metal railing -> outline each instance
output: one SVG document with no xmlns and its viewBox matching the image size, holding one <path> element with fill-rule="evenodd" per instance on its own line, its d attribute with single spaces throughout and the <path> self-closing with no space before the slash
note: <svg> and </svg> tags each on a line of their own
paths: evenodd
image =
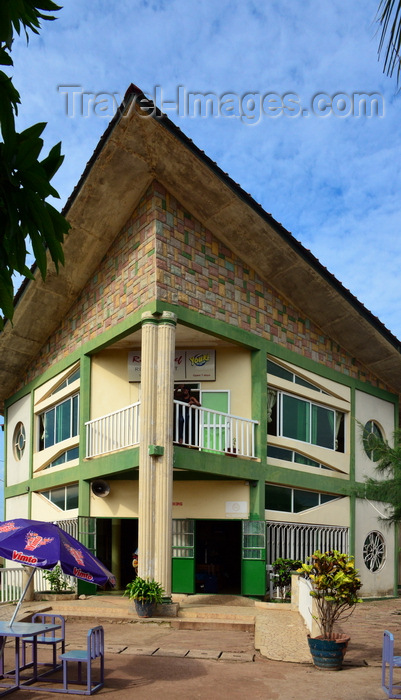
<svg viewBox="0 0 401 700">
<path fill-rule="evenodd" d="M 103 455 L 117 450 L 134 446 L 139 444 L 139 415 L 140 401 L 120 410 L 115 411 L 99 418 L 94 419 L 86 423 L 86 458 Z"/>
<path fill-rule="evenodd" d="M 208 451 L 224 453 L 231 456 L 239 456 L 251 458 L 255 458 L 255 428 L 259 421 L 244 418 L 226 413 L 196 406 L 190 406 L 186 403 L 174 399 L 174 432 L 173 439 L 175 443 Z"/>
<path fill-rule="evenodd" d="M 245 418 L 197 406 L 190 406 L 186 403 L 174 399 L 174 414 L 173 437 L 174 443 L 211 452 L 224 453 L 230 456 L 238 456 L 250 458 L 255 458 L 255 428 L 259 421 Z M 129 406 L 86 423 L 86 458 L 95 457 L 140 444 L 140 401 Z"/>
<path fill-rule="evenodd" d="M 272 563 L 278 558 L 286 558 L 306 562 L 308 556 L 318 549 L 323 552 L 334 549 L 347 554 L 349 550 L 349 528 L 337 526 L 328 526 L 269 521 L 267 525 L 268 562 Z"/>
</svg>

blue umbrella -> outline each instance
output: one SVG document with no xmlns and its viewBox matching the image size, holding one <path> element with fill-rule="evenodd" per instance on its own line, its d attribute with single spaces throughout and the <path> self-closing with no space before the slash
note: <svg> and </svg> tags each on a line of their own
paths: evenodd
<svg viewBox="0 0 401 700">
<path fill-rule="evenodd" d="M 54 523 L 19 518 L 11 520 L 0 522 L 0 556 L 33 568 L 28 582 L 21 596 L 16 610 L 11 621 L 11 625 L 17 613 L 36 568 L 47 569 L 53 569 L 58 563 L 65 574 L 99 585 L 109 584 L 114 587 L 115 583 L 115 577 L 89 550 L 77 540 Z"/>
</svg>

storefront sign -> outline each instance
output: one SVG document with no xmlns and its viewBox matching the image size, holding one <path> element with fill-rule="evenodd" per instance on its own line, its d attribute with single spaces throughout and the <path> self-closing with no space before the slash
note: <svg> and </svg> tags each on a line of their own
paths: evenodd
<svg viewBox="0 0 401 700">
<path fill-rule="evenodd" d="M 175 356 L 175 366 L 174 381 L 215 381 L 215 350 L 201 349 L 192 349 L 190 350 L 177 350 Z M 128 382 L 139 382 L 141 379 L 141 350 L 136 351 L 130 351 L 128 354 Z"/>
</svg>

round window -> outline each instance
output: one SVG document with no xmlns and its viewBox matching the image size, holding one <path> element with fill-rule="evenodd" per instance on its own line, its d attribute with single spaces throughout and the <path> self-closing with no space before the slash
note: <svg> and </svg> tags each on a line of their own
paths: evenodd
<svg viewBox="0 0 401 700">
<path fill-rule="evenodd" d="M 24 453 L 26 442 L 26 437 L 25 428 L 22 422 L 19 422 L 16 427 L 14 433 L 13 439 L 14 455 L 17 460 L 21 460 Z"/>
<path fill-rule="evenodd" d="M 386 558 L 386 547 L 384 538 L 380 532 L 376 531 L 372 531 L 366 537 L 363 548 L 363 559 L 366 567 L 373 573 L 379 571 L 384 565 Z"/>
<path fill-rule="evenodd" d="M 377 439 L 383 440 L 383 435 L 381 429 L 375 421 L 371 420 L 365 424 L 363 431 L 363 443 L 365 451 L 369 458 L 373 461 L 378 461 L 379 457 L 375 448 L 376 446 Z"/>
</svg>

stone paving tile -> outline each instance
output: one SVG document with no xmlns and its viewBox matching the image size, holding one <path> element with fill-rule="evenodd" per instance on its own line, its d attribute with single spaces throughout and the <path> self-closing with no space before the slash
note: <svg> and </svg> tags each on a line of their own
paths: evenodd
<svg viewBox="0 0 401 700">
<path fill-rule="evenodd" d="M 219 660 L 224 661 L 247 662 L 253 662 L 254 658 L 254 655 L 249 653 L 235 652 L 222 652 L 220 656 Z"/>
<path fill-rule="evenodd" d="M 123 655 L 128 655 L 147 656 L 151 656 L 157 651 L 158 647 L 151 646 L 137 647 L 132 646 L 128 646 L 120 653 Z"/>
<path fill-rule="evenodd" d="M 189 651 L 188 649 L 184 649 L 164 648 L 160 648 L 152 655 L 155 656 L 174 657 L 181 658 L 186 657 Z"/>
<path fill-rule="evenodd" d="M 191 649 L 186 656 L 186 658 L 205 659 L 213 659 L 217 660 L 220 656 L 222 652 L 220 651 L 207 650 L 203 650 Z"/>
<path fill-rule="evenodd" d="M 106 644 L 105 645 L 105 653 L 117 654 L 121 653 L 126 649 L 126 645 Z"/>
</svg>

